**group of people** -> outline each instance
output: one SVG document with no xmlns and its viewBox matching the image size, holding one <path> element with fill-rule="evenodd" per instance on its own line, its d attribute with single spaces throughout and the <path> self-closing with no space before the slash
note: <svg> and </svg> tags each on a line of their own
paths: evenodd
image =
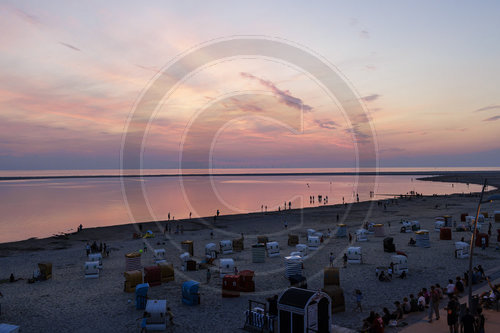
<svg viewBox="0 0 500 333">
<path fill-rule="evenodd" d="M 388 282 L 392 281 L 394 272 L 393 264 L 391 261 L 391 265 L 387 270 L 387 274 L 385 270 L 381 270 L 378 268 L 376 268 L 376 277 L 382 282 Z M 407 276 L 406 271 L 402 271 L 399 275 L 398 277 L 401 279 L 405 279 Z"/>
<path fill-rule="evenodd" d="M 164 228 L 164 235 L 168 234 L 166 233 L 170 234 L 173 232 L 175 233 L 173 234 L 183 234 L 184 232 L 184 225 L 180 224 L 182 225 L 176 224 L 175 227 L 175 231 L 173 231 L 173 229 L 172 223 L 168 221 Z"/>
<path fill-rule="evenodd" d="M 443 288 L 438 284 L 432 285 L 429 289 L 423 288 L 418 292 L 416 297 L 413 293 L 403 298 L 402 302 L 398 301 L 394 302 L 395 309 L 391 312 L 387 307 L 384 307 L 381 314 L 371 310 L 369 317 L 363 319 L 363 331 L 376 333 L 383 332 L 385 326 L 397 326 L 399 320 L 403 319 L 405 315 L 414 312 L 421 312 L 428 311 L 428 320 L 431 324 L 434 318 L 439 321 L 440 317 L 439 311 L 440 305 L 444 302 L 446 296 L 448 301 L 445 307 L 447 314 L 447 322 L 451 333 L 456 333 L 460 332 L 467 333 L 484 332 L 484 316 L 480 307 L 477 311 L 477 315 L 475 317 L 464 304 L 460 304 L 458 300 L 458 295 L 462 294 L 468 284 L 468 277 L 466 272 L 463 277 L 457 276 L 455 280 L 452 279 L 448 280 L 448 284 Z M 480 264 L 474 268 L 475 272 L 485 278 L 484 271 Z M 376 273 L 379 278 L 384 272 Z"/>
<path fill-rule="evenodd" d="M 87 256 L 92 253 L 101 253 L 103 257 L 104 256 L 109 256 L 110 249 L 109 248 L 106 243 L 99 242 L 101 243 L 98 246 L 96 241 L 95 241 L 91 244 L 90 245 L 87 241 L 86 248 L 86 254 Z"/>
</svg>

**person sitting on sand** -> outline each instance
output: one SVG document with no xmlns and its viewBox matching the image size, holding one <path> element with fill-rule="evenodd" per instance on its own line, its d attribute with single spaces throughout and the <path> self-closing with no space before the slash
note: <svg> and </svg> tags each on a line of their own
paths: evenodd
<svg viewBox="0 0 500 333">
<path fill-rule="evenodd" d="M 416 241 L 411 237 L 408 243 L 409 246 L 414 246 L 416 245 Z"/>
<path fill-rule="evenodd" d="M 402 319 L 403 317 L 404 312 L 402 308 L 401 303 L 398 301 L 397 300 L 394 304 L 396 307 L 395 311 L 391 314 L 391 319 L 398 320 Z"/>
<path fill-rule="evenodd" d="M 401 279 L 405 279 L 406 277 L 406 271 L 402 271 L 402 272 L 399 277 Z"/>
<path fill-rule="evenodd" d="M 471 281 L 473 285 L 479 283 L 480 281 L 480 277 L 481 275 L 477 268 L 474 268 L 472 274 L 472 281 Z"/>
<path fill-rule="evenodd" d="M 403 301 L 402 306 L 404 314 L 407 314 L 411 312 L 411 306 L 407 297 L 406 297 L 402 299 L 404 300 Z"/>
<path fill-rule="evenodd" d="M 379 281 L 384 282 L 390 282 L 391 280 L 385 273 L 384 271 L 381 271 L 378 277 Z"/>
<path fill-rule="evenodd" d="M 375 316 L 375 312 L 373 311 L 371 311 L 369 316 L 367 318 L 363 319 L 363 326 L 362 331 L 367 331 L 372 327 L 373 321 L 374 321 L 376 317 Z"/>
<path fill-rule="evenodd" d="M 426 303 L 425 298 L 422 292 L 419 292 L 418 296 L 418 311 L 422 311 L 421 312 L 425 310 L 425 307 Z"/>
<path fill-rule="evenodd" d="M 379 314 L 377 313 L 375 313 L 375 318 L 372 324 L 370 331 L 374 333 L 383 333 L 384 331 L 384 325 L 383 320 Z"/>
<path fill-rule="evenodd" d="M 409 299 L 410 307 L 410 312 L 415 312 L 419 311 L 418 306 L 418 300 L 415 298 L 414 294 L 410 294 L 410 301 Z"/>
<path fill-rule="evenodd" d="M 391 315 L 389 311 L 385 306 L 383 309 L 383 315 L 382 317 L 383 323 L 386 327 L 388 325 L 391 318 Z"/>
<path fill-rule="evenodd" d="M 447 292 L 447 294 L 449 297 L 450 298 L 455 294 L 456 288 L 455 283 L 454 285 L 453 280 L 449 279 L 449 283 L 446 288 Z"/>
<path fill-rule="evenodd" d="M 484 270 L 481 265 L 478 265 L 477 268 L 481 275 L 481 278 L 483 279 L 487 278 L 486 277 Z"/>
</svg>

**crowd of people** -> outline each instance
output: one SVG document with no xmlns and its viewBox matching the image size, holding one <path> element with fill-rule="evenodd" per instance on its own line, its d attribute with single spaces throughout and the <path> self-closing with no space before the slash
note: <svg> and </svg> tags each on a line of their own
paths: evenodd
<svg viewBox="0 0 500 333">
<path fill-rule="evenodd" d="M 459 303 L 458 296 L 464 293 L 469 282 L 468 275 L 468 271 L 462 276 L 458 276 L 454 279 L 449 279 L 447 285 L 443 288 L 437 283 L 433 285 L 428 289 L 424 287 L 418 292 L 416 297 L 413 293 L 399 301 L 394 302 L 394 308 L 392 312 L 386 307 L 383 308 L 381 314 L 375 311 L 371 311 L 369 316 L 363 320 L 362 332 L 379 333 L 383 332 L 385 327 L 393 327 L 406 325 L 402 321 L 405 315 L 416 312 L 416 313 L 428 311 L 428 319 L 429 323 L 440 318 L 439 309 L 442 304 L 447 301 L 445 308 L 447 312 L 447 323 L 451 333 L 459 333 L 457 332 L 469 333 L 484 332 L 484 316 L 480 307 L 476 311 L 476 315 L 473 315 L 467 306 Z M 474 268 L 472 280 L 472 284 L 478 283 L 487 278 L 481 265 Z M 385 272 L 377 272 L 378 277 Z M 492 291 L 496 289 L 490 284 Z"/>
</svg>

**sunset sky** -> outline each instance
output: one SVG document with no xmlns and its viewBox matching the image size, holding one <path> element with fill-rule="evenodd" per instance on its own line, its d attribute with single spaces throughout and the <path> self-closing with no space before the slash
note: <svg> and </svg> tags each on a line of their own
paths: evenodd
<svg viewBox="0 0 500 333">
<path fill-rule="evenodd" d="M 149 1 L 145 4 L 130 1 L 45 1 L 1 1 L 0 6 L 0 162 L 0 170 L 119 168 L 121 144 L 127 120 L 141 94 L 158 72 L 181 54 L 211 40 L 239 35 L 252 35 L 283 39 L 309 50 L 334 66 L 356 92 L 370 116 L 376 135 L 380 165 L 385 167 L 500 166 L 500 4 L 496 1 L 429 1 L 412 3 L 396 1 L 313 3 L 283 1 L 209 2 Z M 213 166 L 219 167 L 354 167 L 356 139 L 352 137 L 356 130 L 341 109 L 306 72 L 276 59 L 236 57 L 202 68 L 188 77 L 161 103 L 144 144 L 144 166 L 152 168 L 178 168 L 181 146 L 209 143 L 213 150 Z M 222 114 L 228 122 L 214 129 Z M 255 97 L 239 97 L 250 90 Z M 237 117 L 227 118 L 232 111 Z"/>
</svg>

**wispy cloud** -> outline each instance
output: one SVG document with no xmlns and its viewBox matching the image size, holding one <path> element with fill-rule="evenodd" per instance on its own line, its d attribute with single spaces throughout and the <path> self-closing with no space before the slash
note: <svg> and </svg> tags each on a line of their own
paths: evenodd
<svg viewBox="0 0 500 333">
<path fill-rule="evenodd" d="M 360 33 L 360 37 L 364 39 L 369 39 L 370 37 L 370 35 L 368 31 L 364 30 L 363 29 Z"/>
<path fill-rule="evenodd" d="M 331 129 L 331 130 L 335 129 L 339 126 L 335 121 L 327 120 L 315 120 L 316 124 L 320 127 L 326 129 Z"/>
<path fill-rule="evenodd" d="M 374 101 L 380 97 L 380 95 L 378 94 L 370 94 L 372 95 L 365 96 L 361 98 L 362 100 L 366 102 L 370 102 Z"/>
<path fill-rule="evenodd" d="M 242 77 L 254 80 L 257 80 L 260 84 L 269 89 L 278 96 L 280 102 L 294 108 L 304 110 L 302 111 L 307 112 L 312 111 L 312 107 L 308 105 L 303 103 L 302 99 L 291 95 L 290 91 L 286 90 L 282 90 L 276 87 L 276 85 L 272 82 L 255 76 L 249 73 L 241 72 L 240 74 Z"/>
<path fill-rule="evenodd" d="M 58 42 L 62 45 L 73 50 L 81 52 L 81 51 L 82 50 L 77 47 L 67 43 L 63 42 Z"/>
<path fill-rule="evenodd" d="M 484 111 L 495 110 L 500 109 L 500 105 L 492 105 L 484 107 L 483 107 L 476 110 L 474 111 L 476 112 L 480 112 Z"/>
<path fill-rule="evenodd" d="M 484 121 L 495 121 L 500 119 L 500 115 L 496 115 L 498 116 L 494 116 L 483 120 Z"/>
<path fill-rule="evenodd" d="M 151 66 L 146 66 L 138 64 L 134 64 L 138 67 L 142 69 L 149 70 L 147 71 L 152 71 L 156 73 L 159 72 L 159 69 L 155 67 Z"/>
<path fill-rule="evenodd" d="M 41 23 L 40 19 L 36 16 L 29 13 L 21 9 L 14 7 L 10 7 L 10 10 L 21 19 L 31 24 L 36 25 L 40 25 Z"/>
<path fill-rule="evenodd" d="M 237 98 L 232 98 L 231 101 L 241 109 L 241 110 L 249 112 L 260 112 L 264 111 L 260 106 L 243 101 Z"/>
<path fill-rule="evenodd" d="M 358 143 L 367 143 L 371 141 L 371 135 L 367 133 L 362 129 L 361 129 L 359 125 L 356 124 L 349 128 L 344 129 L 344 132 L 348 134 L 352 135 L 354 141 Z"/>
</svg>

